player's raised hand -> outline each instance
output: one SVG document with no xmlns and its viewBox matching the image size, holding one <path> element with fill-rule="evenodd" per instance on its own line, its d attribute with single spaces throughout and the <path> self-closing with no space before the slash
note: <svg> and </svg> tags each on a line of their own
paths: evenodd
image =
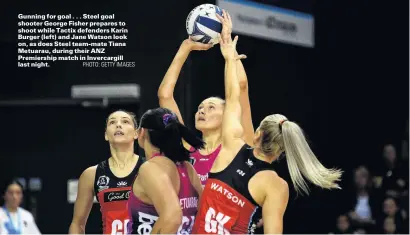
<svg viewBox="0 0 410 235">
<path fill-rule="evenodd" d="M 207 44 L 199 42 L 197 42 L 193 41 L 189 36 L 189 38 L 184 40 L 183 45 L 185 46 L 191 51 L 195 50 L 196 51 L 202 51 L 210 49 L 212 46 L 213 48 L 213 44 Z"/>
<path fill-rule="evenodd" d="M 219 33 L 218 38 L 219 36 L 219 40 L 221 51 L 222 54 L 226 61 L 227 60 L 236 60 L 237 57 L 236 52 L 236 45 L 238 40 L 238 36 L 235 37 L 233 41 L 231 38 L 231 37 L 230 33 L 229 36 L 224 39 L 224 37 L 223 39 Z"/>
<path fill-rule="evenodd" d="M 218 14 L 216 14 L 216 17 L 220 20 L 222 24 L 222 29 L 221 36 L 226 42 L 228 37 L 231 37 L 232 29 L 232 22 L 231 18 L 229 14 L 226 10 L 221 10 L 223 11 L 223 15 L 221 16 Z"/>
<path fill-rule="evenodd" d="M 223 16 L 220 16 L 220 15 L 216 13 L 216 17 L 221 21 L 223 27 L 221 32 L 222 38 L 226 39 L 231 36 L 233 24 L 232 21 L 230 14 L 225 10 L 223 10 Z M 237 60 L 246 59 L 247 57 L 246 55 L 242 54 L 238 55 L 240 54 L 236 53 L 236 58 Z"/>
</svg>

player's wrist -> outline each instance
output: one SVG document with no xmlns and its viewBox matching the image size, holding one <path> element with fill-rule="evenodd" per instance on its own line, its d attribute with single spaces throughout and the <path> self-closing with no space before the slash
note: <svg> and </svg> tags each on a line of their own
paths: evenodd
<svg viewBox="0 0 410 235">
<path fill-rule="evenodd" d="M 237 61 L 236 60 L 234 53 L 233 55 L 229 55 L 225 56 L 225 61 L 228 63 L 233 62 Z"/>
<path fill-rule="evenodd" d="M 192 47 L 191 43 L 187 41 L 187 40 L 191 40 L 189 39 L 186 40 L 185 40 L 184 40 L 181 45 L 180 48 L 181 50 L 189 52 L 192 51 Z"/>
</svg>

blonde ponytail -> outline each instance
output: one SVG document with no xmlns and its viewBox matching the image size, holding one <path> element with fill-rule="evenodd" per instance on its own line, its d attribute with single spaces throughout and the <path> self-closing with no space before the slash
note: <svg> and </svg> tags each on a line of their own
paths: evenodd
<svg viewBox="0 0 410 235">
<path fill-rule="evenodd" d="M 338 169 L 327 169 L 321 164 L 310 148 L 300 127 L 296 123 L 289 121 L 283 121 L 280 123 L 283 140 L 283 145 L 286 155 L 287 163 L 289 171 L 294 187 L 299 194 L 302 191 L 309 195 L 309 188 L 304 178 L 305 178 L 312 183 L 322 188 L 329 189 L 340 189 L 339 185 L 335 182 L 340 181 L 342 171 Z"/>
</svg>

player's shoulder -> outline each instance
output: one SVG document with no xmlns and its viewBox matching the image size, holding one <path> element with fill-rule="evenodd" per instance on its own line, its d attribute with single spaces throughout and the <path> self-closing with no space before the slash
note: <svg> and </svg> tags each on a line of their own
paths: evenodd
<svg viewBox="0 0 410 235">
<path fill-rule="evenodd" d="M 288 183 L 275 172 L 276 171 L 270 170 L 264 170 L 259 172 L 254 176 L 257 177 L 259 182 L 261 182 L 269 188 L 282 191 L 288 191 L 289 189 Z"/>
<path fill-rule="evenodd" d="M 91 166 L 85 169 L 83 172 L 84 175 L 93 175 L 95 176 L 97 169 L 98 165 L 93 165 L 95 166 Z"/>
<path fill-rule="evenodd" d="M 157 157 L 149 160 L 143 163 L 140 168 L 138 173 L 141 177 L 142 178 L 151 176 L 155 176 L 157 178 L 170 177 L 174 170 L 176 170 L 176 166 L 174 162 L 168 158 L 164 157 Z"/>
<path fill-rule="evenodd" d="M 97 166 L 99 165 L 93 165 L 95 166 L 91 166 L 85 169 L 82 173 L 80 177 L 80 180 L 84 180 L 88 182 L 92 182 L 93 184 L 96 174 L 97 170 Z"/>
<path fill-rule="evenodd" d="M 161 172 L 164 167 L 162 163 L 163 163 L 165 158 L 154 158 L 156 159 L 151 159 L 141 164 L 139 171 L 139 175 L 155 174 Z"/>
</svg>

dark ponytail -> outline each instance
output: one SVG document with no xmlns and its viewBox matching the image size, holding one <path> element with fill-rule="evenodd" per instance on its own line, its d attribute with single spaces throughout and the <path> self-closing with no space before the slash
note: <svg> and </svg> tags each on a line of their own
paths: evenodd
<svg viewBox="0 0 410 235">
<path fill-rule="evenodd" d="M 149 135 L 150 141 L 155 147 L 159 148 L 160 152 L 170 159 L 175 162 L 180 162 L 189 160 L 189 155 L 191 152 L 184 148 L 182 138 L 196 150 L 204 147 L 204 143 L 203 140 L 196 136 L 195 133 L 179 122 L 177 116 L 171 110 L 164 108 L 158 108 L 156 109 L 152 109 L 145 112 L 141 119 L 140 127 L 147 129 Z"/>
</svg>

